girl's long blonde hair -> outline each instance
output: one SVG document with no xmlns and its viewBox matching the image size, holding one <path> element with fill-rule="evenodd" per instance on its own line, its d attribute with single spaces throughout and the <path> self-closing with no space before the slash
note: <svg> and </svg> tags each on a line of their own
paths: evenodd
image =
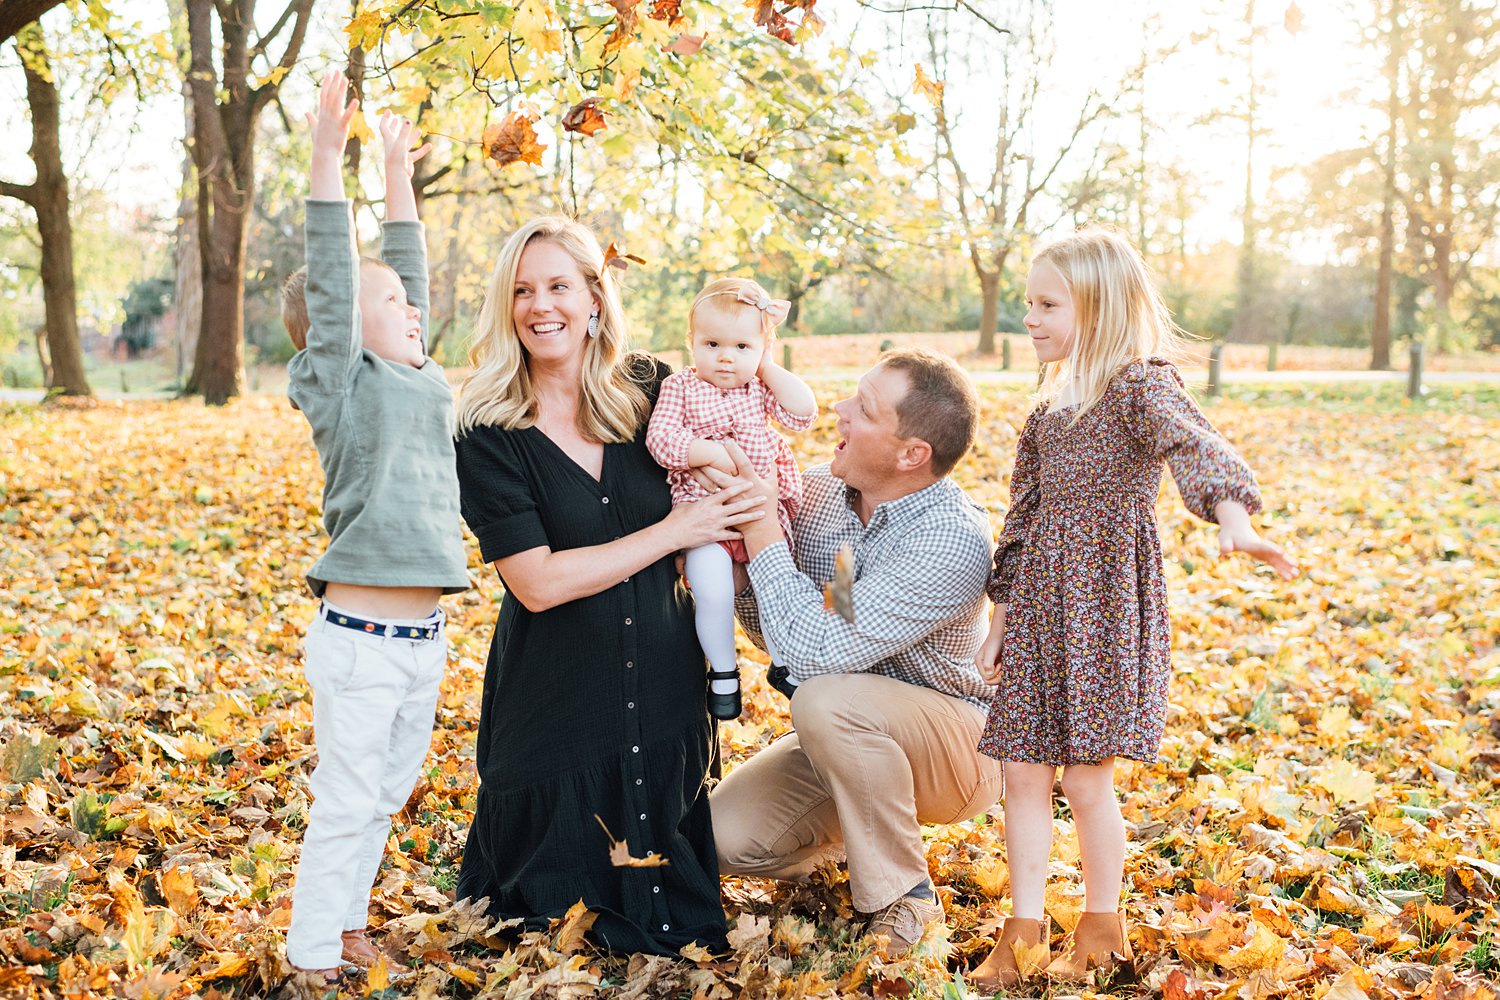
<svg viewBox="0 0 1500 1000">
<path fill-rule="evenodd" d="M 616 278 L 606 263 L 594 233 L 577 221 L 559 216 L 544 216 L 532 219 L 513 234 L 500 251 L 468 355 L 474 370 L 462 382 L 457 405 L 457 421 L 459 434 L 478 426 L 497 426 L 508 430 L 534 426 L 540 412 L 528 365 L 529 360 L 514 324 L 515 279 L 521 256 L 532 242 L 548 240 L 565 250 L 577 264 L 599 308 L 598 334 L 586 341 L 577 424 L 582 435 L 603 443 L 630 442 L 649 416 L 650 403 L 644 390 L 621 362 L 626 350 L 628 330 Z"/>
<path fill-rule="evenodd" d="M 1092 225 L 1050 243 L 1037 253 L 1032 263 L 1046 261 L 1057 269 L 1068 289 L 1074 310 L 1074 340 L 1068 359 L 1044 365 L 1037 393 L 1038 403 L 1050 406 L 1057 398 L 1069 377 L 1077 377 L 1079 401 L 1070 422 L 1075 423 L 1100 400 L 1114 376 L 1129 362 L 1155 355 L 1179 362 L 1186 354 L 1186 334 L 1175 324 L 1144 260 L 1128 239 L 1112 228 Z"/>
</svg>

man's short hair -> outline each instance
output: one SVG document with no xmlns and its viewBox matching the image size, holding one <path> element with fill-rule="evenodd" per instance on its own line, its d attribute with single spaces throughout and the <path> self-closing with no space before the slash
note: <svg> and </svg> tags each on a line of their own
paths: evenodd
<svg viewBox="0 0 1500 1000">
<path fill-rule="evenodd" d="M 280 287 L 281 316 L 290 338 L 299 351 L 306 348 L 306 338 L 310 322 L 307 311 L 306 294 L 307 268 L 303 266 L 284 279 Z"/>
<path fill-rule="evenodd" d="M 284 279 L 280 287 L 282 321 L 294 345 L 299 351 L 305 349 L 307 333 L 310 325 L 306 302 L 307 267 L 303 266 Z M 399 273 L 387 262 L 379 258 L 361 255 L 359 262 L 361 269 L 368 267 L 382 268 L 399 277 Z"/>
<path fill-rule="evenodd" d="M 906 374 L 910 386 L 897 406 L 898 432 L 902 437 L 920 439 L 930 446 L 933 473 L 939 477 L 947 475 L 973 444 L 978 418 L 977 394 L 968 376 L 958 364 L 945 355 L 923 348 L 892 350 L 881 357 L 881 364 Z"/>
</svg>

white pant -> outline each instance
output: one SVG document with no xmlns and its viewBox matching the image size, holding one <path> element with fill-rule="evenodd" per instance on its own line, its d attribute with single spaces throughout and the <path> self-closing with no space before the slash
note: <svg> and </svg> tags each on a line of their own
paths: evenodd
<svg viewBox="0 0 1500 1000">
<path fill-rule="evenodd" d="M 430 747 L 435 710 L 449 646 L 441 628 L 434 639 L 405 639 L 361 632 L 327 622 L 320 611 L 308 630 L 304 644 L 306 677 L 313 693 L 314 736 L 319 758 L 309 784 L 314 799 L 297 870 L 287 948 L 288 961 L 302 969 L 324 969 L 342 964 L 341 932 L 366 927 L 369 899 L 388 836 L 391 816 L 405 806 Z M 381 625 L 427 624 L 405 620 L 383 619 Z"/>
</svg>

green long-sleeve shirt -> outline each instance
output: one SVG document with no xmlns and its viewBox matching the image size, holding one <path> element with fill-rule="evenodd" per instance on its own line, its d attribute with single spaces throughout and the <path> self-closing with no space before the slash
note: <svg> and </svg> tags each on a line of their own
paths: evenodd
<svg viewBox="0 0 1500 1000">
<path fill-rule="evenodd" d="M 431 586 L 452 594 L 469 586 L 462 540 L 453 438 L 453 398 L 441 367 L 429 357 L 420 368 L 387 361 L 362 347 L 358 303 L 359 262 L 348 201 L 306 201 L 307 307 L 310 324 L 305 347 L 289 363 L 289 396 L 309 420 L 325 477 L 323 504 L 329 547 L 307 574 L 311 589 L 320 597 L 329 582 L 388 587 Z M 409 302 L 420 310 L 424 345 L 428 321 L 428 284 L 423 226 L 419 221 L 396 221 L 383 224 L 381 256 L 401 277 Z"/>
</svg>

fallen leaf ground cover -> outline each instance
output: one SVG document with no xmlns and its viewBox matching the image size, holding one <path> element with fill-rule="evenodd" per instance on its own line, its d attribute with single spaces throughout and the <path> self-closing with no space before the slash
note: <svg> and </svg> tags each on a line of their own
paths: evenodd
<svg viewBox="0 0 1500 1000">
<path fill-rule="evenodd" d="M 1126 901 L 1138 958 L 1111 980 L 1041 993 L 1171 997 L 1478 998 L 1495 996 L 1500 942 L 1500 397 L 1446 387 L 1415 407 L 1382 388 L 1236 387 L 1208 408 L 1258 471 L 1271 509 L 1259 523 L 1300 558 L 1305 575 L 1287 585 L 1243 562 L 1218 560 L 1211 529 L 1190 519 L 1169 486 L 1159 506 L 1175 620 L 1175 677 L 1166 737 L 1156 765 L 1122 765 L 1119 788 L 1131 833 Z M 310 701 L 299 668 L 299 636 L 314 607 L 300 580 L 320 548 L 318 468 L 303 420 L 280 399 L 249 398 L 221 411 L 183 402 L 0 407 L 0 995 L 169 997 L 270 996 L 286 979 L 283 943 L 312 762 Z M 545 933 L 518 935 L 450 898 L 475 791 L 472 753 L 482 666 L 501 588 L 470 546 L 476 589 L 447 601 L 455 649 L 424 778 L 395 825 L 372 907 L 378 938 L 417 967 L 397 983 L 378 973 L 344 987 L 352 995 L 446 997 L 705 997 L 976 996 L 960 975 L 984 955 L 1008 896 L 999 815 L 928 831 L 927 853 L 952 926 L 904 961 L 886 962 L 861 938 L 838 870 L 805 888 L 726 879 L 733 954 L 658 958 L 605 956 L 588 945 L 583 911 Z M 956 475 L 1000 520 L 1025 394 L 1007 386 L 986 388 L 982 439 Z M 751 668 L 744 717 L 720 730 L 731 766 L 786 729 L 785 705 Z M 1058 935 L 1078 918 L 1081 884 L 1069 813 L 1060 798 L 1049 904 Z M 794 441 L 804 465 L 823 460 L 834 442 L 828 420 Z"/>
</svg>

